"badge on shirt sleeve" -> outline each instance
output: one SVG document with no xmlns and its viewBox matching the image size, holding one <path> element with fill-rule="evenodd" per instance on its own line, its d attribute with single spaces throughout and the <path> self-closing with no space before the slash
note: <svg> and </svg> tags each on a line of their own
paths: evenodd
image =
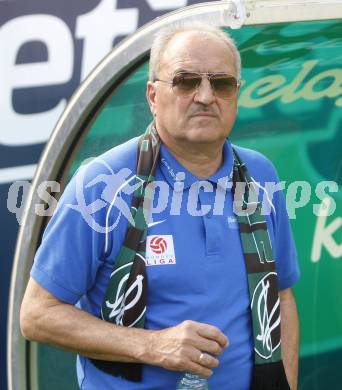
<svg viewBox="0 0 342 390">
<path fill-rule="evenodd" d="M 173 237 L 172 235 L 153 235 L 147 236 L 146 243 L 146 266 L 159 265 L 169 265 L 176 264 L 175 254 L 174 250 Z"/>
</svg>

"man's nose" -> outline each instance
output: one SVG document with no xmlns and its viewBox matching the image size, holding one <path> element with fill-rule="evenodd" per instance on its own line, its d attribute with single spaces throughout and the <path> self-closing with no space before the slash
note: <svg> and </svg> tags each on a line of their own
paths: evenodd
<svg viewBox="0 0 342 390">
<path fill-rule="evenodd" d="M 194 101 L 200 103 L 208 105 L 212 103 L 215 99 L 215 95 L 210 82 L 208 78 L 204 77 L 203 76 L 201 83 L 197 89 L 194 96 Z"/>
</svg>

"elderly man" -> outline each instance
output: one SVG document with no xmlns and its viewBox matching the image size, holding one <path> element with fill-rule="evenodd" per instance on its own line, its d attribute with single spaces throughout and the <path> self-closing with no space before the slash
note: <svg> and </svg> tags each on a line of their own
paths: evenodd
<svg viewBox="0 0 342 390">
<path fill-rule="evenodd" d="M 141 184 L 134 193 L 122 194 L 121 200 L 129 204 L 132 217 L 129 222 L 115 213 L 113 204 L 98 211 L 96 221 L 110 227 L 112 221 L 119 221 L 115 229 L 100 233 L 85 221 L 75 208 L 66 206 L 76 204 L 77 179 L 81 174 L 87 183 L 103 174 L 103 165 L 92 162 L 79 171 L 65 190 L 58 207 L 46 230 L 35 260 L 21 310 L 21 329 L 26 338 L 55 345 L 78 353 L 77 368 L 79 385 L 83 389 L 173 389 L 184 371 L 208 377 L 209 388 L 214 390 L 279 389 L 297 389 L 298 321 L 295 302 L 290 288 L 299 278 L 296 254 L 282 193 L 277 191 L 272 198 L 265 191 L 265 182 L 277 182 L 278 178 L 271 163 L 259 153 L 234 146 L 227 140 L 236 118 L 240 70 L 240 56 L 231 38 L 219 30 L 205 25 L 197 26 L 192 25 L 168 29 L 158 35 L 151 50 L 150 77 L 147 86 L 147 98 L 154 120 L 142 137 L 134 139 L 107 152 L 100 158 L 115 172 L 128 168 L 133 174 L 124 184 Z M 82 189 L 88 202 L 101 198 L 103 186 Z M 160 200 L 166 205 L 153 214 Z M 256 196 L 267 200 L 261 205 Z"/>
</svg>

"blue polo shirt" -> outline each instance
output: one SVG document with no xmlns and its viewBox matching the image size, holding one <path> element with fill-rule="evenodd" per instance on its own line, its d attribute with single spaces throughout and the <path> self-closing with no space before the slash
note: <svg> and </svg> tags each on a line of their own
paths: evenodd
<svg viewBox="0 0 342 390">
<path fill-rule="evenodd" d="M 200 180 L 189 172 L 177 161 L 166 147 L 162 144 L 156 175 L 157 186 L 147 235 L 146 262 L 148 281 L 148 292 L 146 318 L 146 329 L 162 329 L 176 325 L 187 319 L 215 325 L 229 338 L 230 344 L 219 358 L 220 363 L 209 380 L 209 388 L 216 389 L 248 390 L 253 366 L 253 346 L 247 276 L 238 227 L 232 207 L 231 179 L 233 162 L 232 145 L 226 140 L 223 150 L 223 164 L 214 175 L 205 180 Z M 37 282 L 62 301 L 73 304 L 90 313 L 99 317 L 102 302 L 113 265 L 124 239 L 128 224 L 122 204 L 130 205 L 132 191 L 119 190 L 123 180 L 132 185 L 135 171 L 137 142 L 136 138 L 111 150 L 78 171 L 64 191 L 54 215 L 46 228 L 41 245 L 37 252 L 31 275 Z M 273 166 L 265 157 L 254 151 L 236 147 L 239 154 L 260 190 L 259 199 L 264 200 L 271 213 L 265 216 L 277 267 L 279 290 L 290 287 L 300 278 L 295 247 L 286 211 L 284 196 L 280 190 L 271 196 L 266 192 L 267 182 L 277 182 L 278 178 Z M 80 389 L 156 389 L 174 390 L 181 373 L 170 371 L 150 365 L 143 365 L 143 382 L 135 383 L 109 375 L 99 370 L 86 358 L 79 356 L 77 360 L 77 372 Z"/>
</svg>

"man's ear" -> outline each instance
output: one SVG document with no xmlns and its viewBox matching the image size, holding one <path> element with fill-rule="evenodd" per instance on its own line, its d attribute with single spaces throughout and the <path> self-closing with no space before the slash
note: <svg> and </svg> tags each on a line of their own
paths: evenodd
<svg viewBox="0 0 342 390">
<path fill-rule="evenodd" d="M 146 91 L 146 97 L 148 104 L 149 104 L 152 115 L 155 116 L 156 114 L 156 94 L 155 85 L 153 82 L 149 81 L 147 82 Z"/>
<path fill-rule="evenodd" d="M 241 86 L 241 83 L 239 83 L 237 89 L 237 100 L 238 102 L 238 98 Z M 238 103 L 237 101 L 236 108 L 236 114 L 238 114 Z"/>
</svg>

